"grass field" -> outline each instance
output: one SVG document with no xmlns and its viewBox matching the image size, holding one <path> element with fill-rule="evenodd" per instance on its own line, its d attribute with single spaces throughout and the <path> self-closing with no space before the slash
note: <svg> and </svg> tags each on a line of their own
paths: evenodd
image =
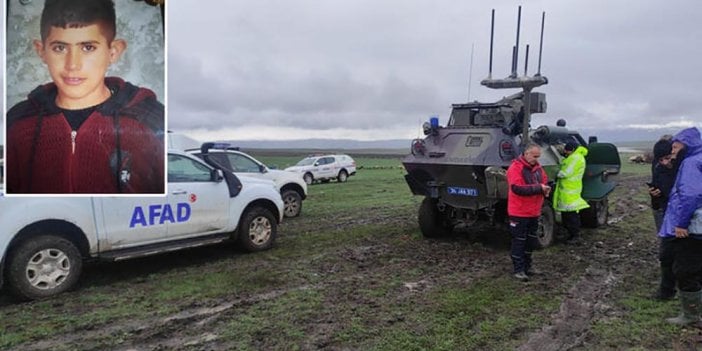
<svg viewBox="0 0 702 351">
<path fill-rule="evenodd" d="M 643 181 L 650 173 L 650 165 L 624 164 L 619 186 L 610 199 L 612 225 L 586 231 L 583 246 L 568 246 L 558 243 L 535 254 L 535 265 L 549 273 L 524 284 L 510 278 L 509 236 L 503 227 L 459 231 L 449 238 L 429 241 L 421 236 L 415 216 L 421 198 L 412 196 L 405 183 L 399 157 L 366 157 L 353 155 L 360 171 L 347 182 L 310 185 L 301 217 L 283 221 L 275 248 L 258 254 L 244 254 L 229 244 L 123 262 L 89 264 L 77 290 L 50 300 L 24 303 L 0 296 L 0 349 L 24 350 L 426 350 L 693 350 L 700 346 L 698 330 L 668 326 L 663 319 L 677 314 L 677 302 L 655 302 L 648 297 L 655 290 L 657 276 L 656 241 Z M 301 156 L 275 156 L 262 154 L 255 157 L 279 168 L 294 164 Z"/>
</svg>

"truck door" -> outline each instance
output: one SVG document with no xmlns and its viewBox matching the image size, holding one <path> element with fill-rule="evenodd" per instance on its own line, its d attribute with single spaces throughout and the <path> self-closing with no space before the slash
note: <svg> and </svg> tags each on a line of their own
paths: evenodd
<svg viewBox="0 0 702 351">
<path fill-rule="evenodd" d="M 583 188 L 582 197 L 586 200 L 599 200 L 607 196 L 615 187 L 615 177 L 619 172 L 621 167 L 621 163 L 618 151 L 615 145 L 608 143 L 592 143 L 587 146 L 588 152 L 586 159 L 586 169 L 583 178 Z"/>
<path fill-rule="evenodd" d="M 99 243 L 100 251 L 113 250 L 154 243 L 166 238 L 168 223 L 155 215 L 161 212 L 167 197 L 161 196 L 159 197 L 108 197 L 94 198 L 95 210 L 101 214 L 104 230 L 100 234 Z"/>
<path fill-rule="evenodd" d="M 321 177 L 326 178 L 333 178 L 335 175 L 335 171 L 334 167 L 336 164 L 334 158 L 335 157 L 324 157 L 320 159 L 320 171 Z"/>
<path fill-rule="evenodd" d="M 230 200 L 228 188 L 226 182 L 217 178 L 213 169 L 198 161 L 181 155 L 171 154 L 168 160 L 168 177 L 169 182 L 167 200 L 173 214 L 173 218 L 168 227 L 168 240 L 199 236 L 223 231 L 229 223 L 229 212 Z"/>
</svg>

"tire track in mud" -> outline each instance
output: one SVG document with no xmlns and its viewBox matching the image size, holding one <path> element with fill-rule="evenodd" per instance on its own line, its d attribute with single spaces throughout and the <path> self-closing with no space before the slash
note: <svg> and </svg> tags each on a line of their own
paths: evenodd
<svg viewBox="0 0 702 351">
<path fill-rule="evenodd" d="M 179 312 L 163 317 L 125 321 L 121 321 L 115 324 L 100 325 L 74 331 L 73 333 L 52 338 L 17 345 L 15 349 L 31 351 L 63 348 L 87 350 L 172 350 L 196 348 L 200 344 L 211 345 L 219 340 L 218 331 L 202 330 L 207 325 L 216 323 L 220 319 L 225 318 L 237 308 L 253 305 L 275 299 L 289 293 L 309 289 L 333 289 L 333 286 L 352 281 L 364 281 L 369 271 L 365 271 L 349 276 L 338 276 L 316 285 L 306 284 L 267 291 L 247 297 L 238 297 L 234 299 L 224 297 L 214 301 L 207 302 L 207 306 L 197 305 L 183 306 Z M 309 231 L 340 230 L 362 225 L 397 223 L 407 223 L 413 215 L 409 213 L 398 216 L 378 213 L 374 211 L 373 215 L 361 217 L 343 216 L 312 223 L 291 221 L 281 228 L 287 236 L 294 236 Z M 349 255 L 366 262 L 373 256 L 387 250 L 387 247 L 368 255 L 368 247 L 349 249 L 356 252 Z M 124 343 L 107 347 L 103 341 L 108 339 L 124 340 Z M 348 252 L 348 249 L 343 249 L 341 253 Z M 348 258 L 353 261 L 353 257 Z"/>
<path fill-rule="evenodd" d="M 647 178 L 642 175 L 621 178 L 618 192 L 625 193 L 619 197 L 614 210 L 610 215 L 609 226 L 599 229 L 612 231 L 614 235 L 606 239 L 607 243 L 597 242 L 580 252 L 583 258 L 594 263 L 587 267 L 579 281 L 569 289 L 558 310 L 551 318 L 548 325 L 543 326 L 540 330 L 529 335 L 529 339 L 516 350 L 522 351 L 555 351 L 575 349 L 585 344 L 593 322 L 605 315 L 610 308 L 607 304 L 610 293 L 620 280 L 635 273 L 636 268 L 646 253 L 631 254 L 630 250 L 633 242 L 617 227 L 617 223 L 625 221 L 637 213 L 648 209 L 647 204 L 635 200 L 635 196 L 639 191 L 639 185 Z"/>
<path fill-rule="evenodd" d="M 475 253 L 473 257 L 465 255 L 465 242 L 428 241 L 412 243 L 401 252 L 412 251 L 410 256 L 392 251 L 393 247 L 381 241 L 371 241 L 357 247 L 343 247 L 327 254 L 341 257 L 352 269 L 358 269 L 354 273 L 327 271 L 323 265 L 317 267 L 325 277 L 324 282 L 271 290 L 250 296 L 233 299 L 225 297 L 209 302 L 206 306 L 198 305 L 183 306 L 179 312 L 161 317 L 119 322 L 115 324 L 102 325 L 86 330 L 76 330 L 71 334 L 16 346 L 18 350 L 51 350 L 64 347 L 86 350 L 172 350 L 195 349 L 226 349 L 233 346 L 230 341 L 220 336 L 224 329 L 223 323 L 237 314 L 238 309 L 276 299 L 288 293 L 310 289 L 322 291 L 329 299 L 324 303 L 335 304 L 342 303 L 357 306 L 381 303 L 386 300 L 366 301 L 357 297 L 354 290 L 362 286 L 368 286 L 379 280 L 386 272 L 408 264 L 423 264 L 437 268 L 433 275 L 431 271 L 413 281 L 408 281 L 398 287 L 392 296 L 386 299 L 408 300 L 415 294 L 424 294 L 442 284 L 441 278 L 437 280 L 436 275 L 458 269 L 471 273 L 474 277 L 483 275 L 498 276 L 504 273 L 500 264 L 478 259 L 486 253 L 490 256 L 490 250 Z M 333 331 L 343 324 L 333 316 L 322 315 L 322 319 L 327 318 L 331 324 L 322 326 L 327 330 L 311 330 L 308 339 L 308 349 L 318 349 L 333 344 Z M 377 260 L 387 254 L 404 258 L 394 264 L 379 265 Z M 435 255 L 437 250 L 448 254 L 440 261 Z M 114 340 L 107 346 L 105 340 Z M 495 259 L 502 261 L 501 255 Z"/>
<path fill-rule="evenodd" d="M 522 351 L 553 351 L 568 350 L 581 344 L 587 335 L 592 321 L 595 317 L 602 300 L 607 296 L 616 282 L 614 274 L 610 271 L 593 267 L 589 267 L 580 281 L 571 288 L 562 302 L 558 312 L 553 316 L 549 325 L 544 327 L 539 331 L 531 335 L 526 343 L 520 346 L 517 350 Z"/>
<path fill-rule="evenodd" d="M 217 338 L 216 334 L 206 332 L 195 337 L 189 338 L 173 338 L 171 334 L 194 327 L 201 328 L 211 322 L 219 316 L 235 308 L 254 304 L 270 300 L 291 292 L 316 288 L 310 284 L 290 288 L 274 290 L 251 296 L 230 301 L 226 301 L 206 307 L 198 306 L 184 309 L 177 313 L 164 317 L 160 317 L 147 320 L 134 320 L 114 325 L 107 325 L 100 328 L 78 331 L 72 334 L 53 339 L 18 345 L 16 350 L 34 351 L 39 350 L 51 350 L 66 346 L 81 345 L 75 349 L 90 350 L 106 350 L 105 346 L 99 342 L 104 339 L 121 335 L 135 335 L 132 341 L 112 349 L 117 350 L 171 350 L 183 346 L 194 346 L 201 340 L 213 341 Z M 139 343 L 138 347 L 133 345 L 134 341 L 145 341 L 150 339 L 151 342 Z"/>
</svg>

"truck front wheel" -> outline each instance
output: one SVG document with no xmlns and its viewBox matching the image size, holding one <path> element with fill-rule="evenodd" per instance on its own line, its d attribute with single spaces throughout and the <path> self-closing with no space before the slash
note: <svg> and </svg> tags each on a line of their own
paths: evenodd
<svg viewBox="0 0 702 351">
<path fill-rule="evenodd" d="M 337 179 L 337 181 L 341 183 L 346 182 L 348 178 L 348 174 L 345 170 L 341 170 L 338 174 Z"/>
<path fill-rule="evenodd" d="M 604 199 L 593 201 L 589 201 L 590 208 L 584 209 L 580 212 L 582 225 L 585 227 L 593 228 L 597 228 L 606 225 L 608 220 L 608 198 L 605 197 Z"/>
<path fill-rule="evenodd" d="M 305 173 L 303 177 L 304 180 L 307 185 L 311 185 L 313 183 L 314 179 L 313 175 L 310 173 Z"/>
<path fill-rule="evenodd" d="M 13 294 L 22 299 L 32 300 L 49 297 L 70 290 L 77 282 L 82 270 L 82 257 L 75 245 L 70 241 L 59 236 L 51 235 L 41 235 L 43 236 L 32 237 L 22 241 L 11 251 L 8 257 L 8 287 Z"/>
<path fill-rule="evenodd" d="M 538 221 L 538 226 L 536 234 L 537 235 L 538 243 L 539 248 L 544 248 L 550 246 L 553 242 L 554 238 L 555 218 L 554 210 L 552 208 L 549 204 L 545 204 L 542 208 L 541 215 Z"/>
<path fill-rule="evenodd" d="M 284 202 L 284 215 L 289 218 L 293 217 L 297 217 L 301 213 L 302 205 L 302 198 L 300 194 L 294 190 L 285 190 L 281 195 Z"/>
<path fill-rule="evenodd" d="M 437 207 L 437 201 L 426 196 L 419 207 L 418 218 L 420 229 L 424 237 L 431 238 L 447 236 L 451 234 L 454 227 L 445 221 L 442 214 Z"/>
<path fill-rule="evenodd" d="M 246 251 L 251 252 L 266 250 L 271 248 L 276 237 L 277 233 L 277 223 L 275 217 L 268 209 L 261 207 L 252 207 L 245 212 L 239 225 L 238 242 Z"/>
</svg>

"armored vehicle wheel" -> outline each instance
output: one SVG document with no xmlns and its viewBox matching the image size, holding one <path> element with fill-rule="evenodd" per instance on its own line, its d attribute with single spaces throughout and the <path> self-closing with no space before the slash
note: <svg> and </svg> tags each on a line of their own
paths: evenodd
<svg viewBox="0 0 702 351">
<path fill-rule="evenodd" d="M 581 211 L 581 222 L 584 227 L 595 228 L 606 225 L 608 220 L 608 198 L 603 198 L 605 199 L 593 201 L 589 201 L 590 208 L 585 209 Z"/>
<path fill-rule="evenodd" d="M 450 235 L 453 229 L 453 226 L 446 222 L 437 207 L 437 201 L 427 197 L 425 197 L 420 206 L 418 214 L 418 219 L 420 228 L 424 237 L 431 238 L 446 236 Z"/>
<path fill-rule="evenodd" d="M 19 243 L 12 251 L 9 256 L 7 269 L 8 283 L 11 292 L 19 298 L 31 300 L 49 297 L 71 289 L 77 282 L 82 270 L 82 258 L 80 252 L 72 242 L 59 236 L 51 235 L 43 235 L 30 238 Z"/>
<path fill-rule="evenodd" d="M 538 228 L 536 234 L 537 235 L 539 248 L 543 248 L 547 247 L 551 245 L 554 239 L 555 217 L 554 211 L 549 204 L 545 204 L 542 208 L 541 216 L 539 218 L 538 224 Z"/>
</svg>

